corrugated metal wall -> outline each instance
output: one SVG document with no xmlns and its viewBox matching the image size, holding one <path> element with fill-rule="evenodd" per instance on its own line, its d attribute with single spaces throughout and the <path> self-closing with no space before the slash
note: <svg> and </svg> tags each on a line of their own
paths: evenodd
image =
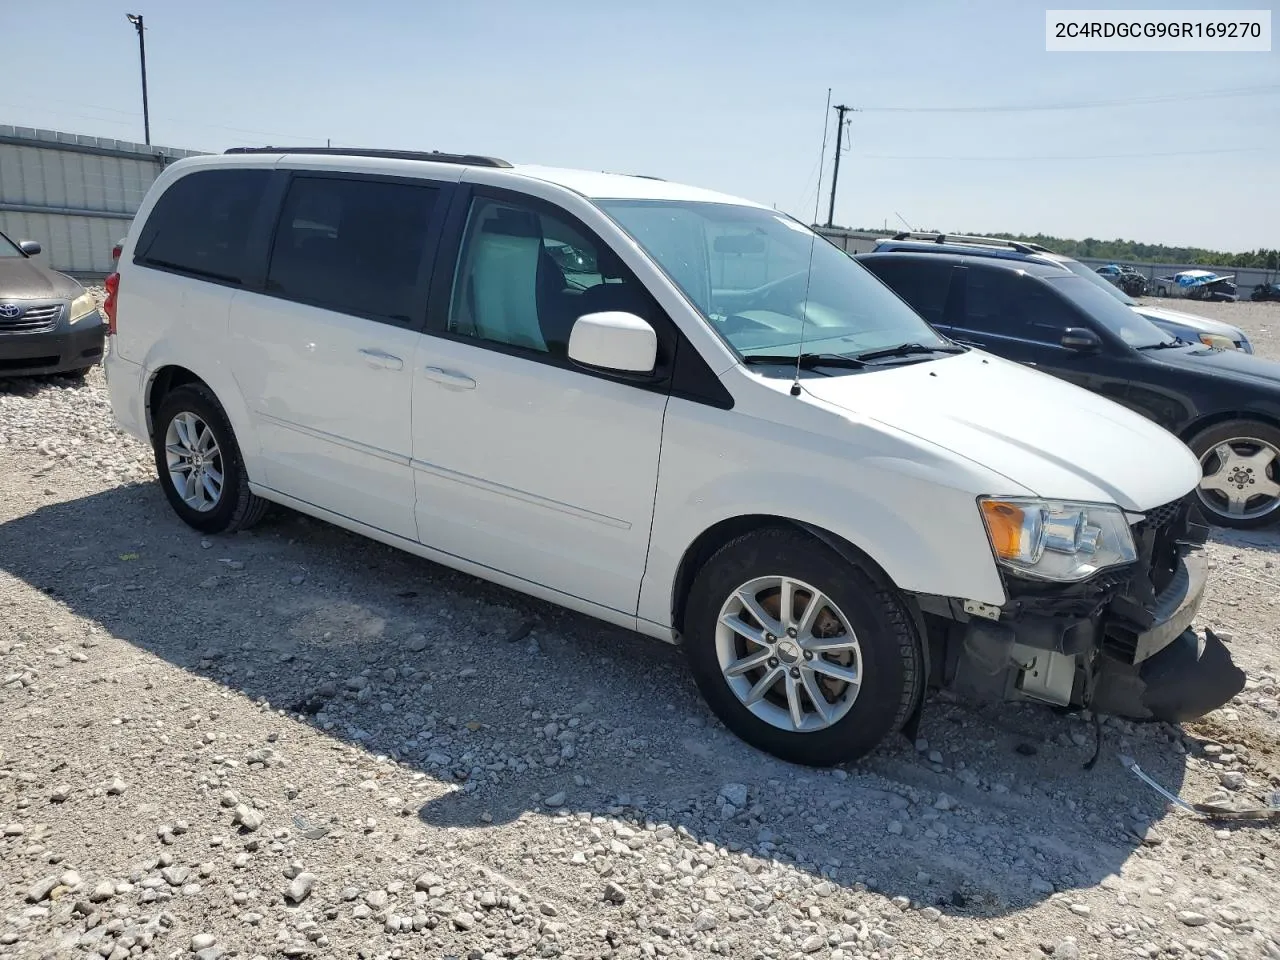
<svg viewBox="0 0 1280 960">
<path fill-rule="evenodd" d="M 100 277 L 111 271 L 111 246 L 123 237 L 150 184 L 169 162 L 198 152 L 0 124 L 0 230 L 16 241 L 30 239 L 42 243 L 42 260 L 55 269 L 89 278 Z"/>
</svg>

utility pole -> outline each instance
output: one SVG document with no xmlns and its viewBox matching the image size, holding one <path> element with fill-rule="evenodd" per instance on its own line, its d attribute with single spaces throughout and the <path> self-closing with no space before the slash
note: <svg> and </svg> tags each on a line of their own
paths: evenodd
<svg viewBox="0 0 1280 960">
<path fill-rule="evenodd" d="M 144 20 L 143 15 L 127 14 L 127 20 L 136 27 L 139 44 L 143 103 L 145 144 L 150 146 L 149 115 L 145 55 Z"/>
<path fill-rule="evenodd" d="M 834 209 L 838 176 L 840 161 L 845 114 L 855 109 L 845 105 L 838 105 L 832 108 L 838 112 L 837 139 L 835 153 L 828 220 L 826 226 L 833 227 Z"/>
</svg>

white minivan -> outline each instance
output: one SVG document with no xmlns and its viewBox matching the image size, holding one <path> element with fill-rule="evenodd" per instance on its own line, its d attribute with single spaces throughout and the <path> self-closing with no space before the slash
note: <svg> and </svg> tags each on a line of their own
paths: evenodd
<svg viewBox="0 0 1280 960">
<path fill-rule="evenodd" d="M 205 534 L 246 528 L 273 501 L 488 580 L 685 647 L 692 676 L 720 720 L 748 742 L 790 761 L 823 766 L 861 756 L 894 731 L 912 732 L 928 688 L 949 687 L 968 697 L 1038 701 L 1176 722 L 1217 708 L 1242 688 L 1243 677 L 1218 639 L 1190 629 L 1205 587 L 1204 527 L 1194 507 L 1199 465 L 1183 443 L 1137 414 L 1059 380 L 948 341 L 857 263 L 801 223 L 766 206 L 654 178 L 524 166 L 484 157 L 390 151 L 268 148 L 178 160 L 154 182 L 130 229 L 108 289 L 110 397 L 121 426 L 153 445 L 161 485 L 178 516 Z"/>
</svg>

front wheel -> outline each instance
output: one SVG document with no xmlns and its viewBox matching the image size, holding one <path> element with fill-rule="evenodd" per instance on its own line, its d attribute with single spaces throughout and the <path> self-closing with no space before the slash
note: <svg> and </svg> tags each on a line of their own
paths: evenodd
<svg viewBox="0 0 1280 960">
<path fill-rule="evenodd" d="M 823 543 L 797 529 L 773 528 L 747 533 L 721 548 L 698 573 L 689 597 L 684 642 L 693 677 L 708 704 L 729 729 L 750 744 L 788 762 L 823 767 L 860 758 L 902 727 L 917 702 L 923 680 L 923 660 L 918 636 L 898 592 L 874 570 L 849 562 Z"/>
<path fill-rule="evenodd" d="M 1211 521 L 1223 526 L 1240 529 L 1258 528 L 1280 520 L 1280 430 L 1268 424 L 1246 420 L 1234 420 L 1210 427 L 1191 438 L 1190 447 L 1202 464 L 1203 476 L 1197 491 L 1200 501 Z"/>
<path fill-rule="evenodd" d="M 225 533 L 248 528 L 259 520 L 268 504 L 250 491 L 248 478 L 233 431 L 222 407 L 212 392 L 201 383 L 179 386 L 163 398 L 154 417 L 153 446 L 160 483 L 173 509 L 190 526 L 204 533 Z"/>
</svg>

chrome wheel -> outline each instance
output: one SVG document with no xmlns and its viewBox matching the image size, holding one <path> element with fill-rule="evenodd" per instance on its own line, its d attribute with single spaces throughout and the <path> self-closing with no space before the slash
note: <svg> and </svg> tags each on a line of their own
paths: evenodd
<svg viewBox="0 0 1280 960">
<path fill-rule="evenodd" d="M 1254 520 L 1273 514 L 1280 506 L 1280 450 L 1268 442 L 1249 438 L 1233 438 L 1214 445 L 1201 456 L 1203 475 L 1198 492 L 1203 505 L 1214 514 L 1240 520 Z"/>
<path fill-rule="evenodd" d="M 716 652 L 724 680 L 740 701 L 758 718 L 784 731 L 807 733 L 826 729 L 843 718 L 854 704 L 862 682 L 862 659 L 860 645 L 846 617 L 831 600 L 807 583 L 785 576 L 755 578 L 737 588 L 721 606 L 716 632 Z"/>
<path fill-rule="evenodd" d="M 169 477 L 175 491 L 188 506 L 200 512 L 206 512 L 215 508 L 221 500 L 224 480 L 222 454 L 212 430 L 199 416 L 189 412 L 180 412 L 170 420 L 165 437 L 165 453 Z"/>
</svg>

